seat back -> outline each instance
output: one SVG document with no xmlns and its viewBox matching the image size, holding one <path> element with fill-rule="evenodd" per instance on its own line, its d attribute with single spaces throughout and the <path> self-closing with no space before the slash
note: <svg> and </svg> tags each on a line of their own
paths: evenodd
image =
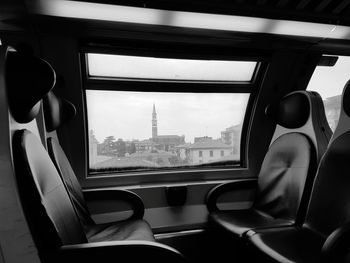
<svg viewBox="0 0 350 263">
<path fill-rule="evenodd" d="M 319 165 L 318 170 L 312 192 L 308 210 L 305 222 L 305 226 L 310 228 L 316 231 L 322 235 L 327 236 L 334 230 L 344 224 L 350 222 L 350 160 L 350 85 L 349 81 L 345 86 L 342 96 L 342 103 L 339 121 L 328 147 Z"/>
<path fill-rule="evenodd" d="M 68 159 L 58 141 L 52 136 L 48 136 L 47 142 L 49 154 L 65 184 L 71 197 L 71 199 L 83 226 L 94 224 L 94 222 L 87 208 L 81 187 Z M 55 132 L 55 130 L 67 121 L 74 117 L 76 112 L 74 105 L 65 99 L 57 97 L 51 90 L 45 97 L 43 101 L 44 108 L 45 124 L 47 132 Z"/>
<path fill-rule="evenodd" d="M 74 244 L 87 242 L 85 234 L 73 207 L 65 187 L 55 167 L 38 137 L 28 130 L 32 125 L 28 125 L 27 129 L 18 129 L 13 132 L 12 143 L 13 160 L 18 187 L 22 205 L 35 243 L 41 252 L 45 249 L 53 249 L 66 244 Z M 47 62 L 28 54 L 22 54 L 13 50 L 8 54 L 6 62 L 7 67 L 6 78 L 6 87 L 8 91 L 8 95 L 13 127 L 17 123 L 22 123 L 24 125 L 30 123 L 36 123 L 35 118 L 39 112 L 41 99 L 53 86 L 55 82 L 55 72 Z"/>
<path fill-rule="evenodd" d="M 55 138 L 50 137 L 47 139 L 48 151 L 50 156 L 56 167 L 56 168 L 64 182 L 70 195 L 72 202 L 74 206 L 83 226 L 87 226 L 90 225 L 95 224 L 91 216 L 86 204 L 81 187 L 77 179 L 68 159 L 64 152 L 59 143 Z"/>
<path fill-rule="evenodd" d="M 16 173 L 18 184 L 21 194 L 22 202 L 31 226 L 36 242 L 40 248 L 52 249 L 62 245 L 84 243 L 88 242 L 86 237 L 72 204 L 66 189 L 55 167 L 42 144 L 34 134 L 27 130 L 19 130 L 15 132 L 13 139 L 14 162 L 16 169 Z"/>
<path fill-rule="evenodd" d="M 289 94 L 277 103 L 269 105 L 266 110 L 266 114 L 274 120 L 277 124 L 275 132 L 270 146 L 263 161 L 258 178 L 258 187 L 253 206 L 257 209 L 273 217 L 290 220 L 300 225 L 304 219 L 314 177 L 316 173 L 317 165 L 326 148 L 331 135 L 331 131 L 327 122 L 321 97 L 317 93 L 304 91 L 298 91 Z"/>
</svg>

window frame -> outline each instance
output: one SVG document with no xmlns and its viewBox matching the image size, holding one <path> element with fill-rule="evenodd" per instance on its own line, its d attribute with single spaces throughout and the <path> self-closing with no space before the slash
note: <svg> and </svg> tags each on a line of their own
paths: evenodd
<svg viewBox="0 0 350 263">
<path fill-rule="evenodd" d="M 89 77 L 88 72 L 87 53 L 93 53 L 141 56 L 150 56 L 149 52 L 143 53 L 121 49 L 106 49 L 86 48 L 81 50 L 80 56 L 82 83 L 82 88 L 84 111 L 85 141 L 86 148 L 85 155 L 85 162 L 86 172 L 84 180 L 84 187 L 107 186 L 118 186 L 134 184 L 153 183 L 166 183 L 184 181 L 217 180 L 232 179 L 232 171 L 236 171 L 238 178 L 247 177 L 241 174 L 248 174 L 248 163 L 246 157 L 249 127 L 252 120 L 251 115 L 262 80 L 266 72 L 268 65 L 267 57 L 254 55 L 210 55 L 185 54 L 175 52 L 157 53 L 158 57 L 173 58 L 204 59 L 254 61 L 257 62 L 251 81 L 244 82 L 198 81 L 174 81 L 147 79 L 148 80 L 98 77 Z M 228 93 L 250 93 L 243 121 L 240 148 L 240 161 L 239 165 L 230 167 L 208 167 L 180 168 L 160 170 L 142 171 L 110 172 L 89 173 L 88 138 L 89 131 L 86 100 L 86 90 L 104 90 L 152 92 L 175 92 Z M 179 173 L 184 175 L 179 177 Z"/>
</svg>

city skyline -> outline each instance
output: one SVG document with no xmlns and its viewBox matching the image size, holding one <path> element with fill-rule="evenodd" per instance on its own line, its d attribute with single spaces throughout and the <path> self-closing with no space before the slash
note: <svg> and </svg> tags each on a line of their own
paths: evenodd
<svg viewBox="0 0 350 263">
<path fill-rule="evenodd" d="M 93 130 L 96 138 L 101 144 L 107 136 L 114 136 L 116 140 L 121 137 L 124 141 L 141 140 L 152 138 L 152 130 L 151 125 L 153 105 L 154 103 L 157 111 L 158 127 L 158 135 L 185 135 L 186 142 L 193 142 L 195 137 L 209 136 L 215 139 L 220 137 L 222 131 L 231 126 L 241 123 L 244 115 L 249 94 L 235 94 L 231 93 L 227 94 L 217 93 L 212 94 L 204 93 L 184 93 L 138 92 L 106 91 L 93 91 L 87 90 L 88 118 L 89 130 Z"/>
</svg>

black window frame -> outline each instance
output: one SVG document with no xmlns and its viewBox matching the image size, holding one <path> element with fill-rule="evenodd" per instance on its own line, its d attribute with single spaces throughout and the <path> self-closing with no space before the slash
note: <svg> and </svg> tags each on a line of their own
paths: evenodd
<svg viewBox="0 0 350 263">
<path fill-rule="evenodd" d="M 89 131 L 88 124 L 86 98 L 86 90 L 105 90 L 153 92 L 173 92 L 230 93 L 250 93 L 243 121 L 240 149 L 240 160 L 239 165 L 228 167 L 205 167 L 194 167 L 190 169 L 184 168 L 171 168 L 163 170 L 114 172 L 102 172 L 93 174 L 89 173 L 89 165 L 88 148 L 85 155 L 85 162 L 86 172 L 84 183 L 87 187 L 97 185 L 102 186 L 125 185 L 137 183 L 166 183 L 184 181 L 211 180 L 232 179 L 232 171 L 238 171 L 238 174 L 243 174 L 248 170 L 246 156 L 249 128 L 252 117 L 253 108 L 262 81 L 266 72 L 268 65 L 268 58 L 256 55 L 218 54 L 213 55 L 209 54 L 188 54 L 169 51 L 152 53 L 143 50 L 122 48 L 105 49 L 88 47 L 81 50 L 80 57 L 82 72 L 82 89 L 84 110 L 85 142 L 86 147 L 88 147 L 88 137 Z M 89 53 L 113 54 L 120 55 L 145 56 L 152 56 L 156 53 L 156 57 L 190 59 L 200 59 L 204 60 L 211 59 L 231 61 L 231 60 L 244 61 L 256 61 L 257 63 L 251 81 L 232 81 L 228 82 L 212 81 L 185 81 L 149 80 L 95 77 L 89 77 L 88 73 L 87 54 Z M 123 178 L 123 182 L 115 183 L 121 178 Z M 183 178 L 179 177 L 179 173 L 184 174 Z"/>
</svg>

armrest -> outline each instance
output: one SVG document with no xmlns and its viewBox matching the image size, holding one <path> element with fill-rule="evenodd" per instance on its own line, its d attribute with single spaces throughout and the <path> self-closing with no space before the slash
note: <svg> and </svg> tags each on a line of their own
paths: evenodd
<svg viewBox="0 0 350 263">
<path fill-rule="evenodd" d="M 127 190 L 112 189 L 114 190 L 106 189 L 98 189 L 96 190 L 86 190 L 82 193 L 84 193 L 84 197 L 87 202 L 92 201 L 116 200 L 124 201 L 132 205 L 133 213 L 128 219 L 125 220 L 136 219 L 142 219 L 144 215 L 144 212 L 145 208 L 142 199 L 137 194 Z"/>
<path fill-rule="evenodd" d="M 58 249 L 58 254 L 56 251 L 50 254 L 49 256 L 51 260 L 53 259 L 57 262 L 82 262 L 87 263 L 94 262 L 92 263 L 101 262 L 118 262 L 122 261 L 131 262 L 140 262 L 165 263 L 163 262 L 172 263 L 188 262 L 181 253 L 173 248 L 156 242 L 131 240 L 129 241 L 119 241 L 99 242 L 82 244 L 72 245 L 65 245 Z"/>
<path fill-rule="evenodd" d="M 340 263 L 344 262 L 350 262 L 350 246 L 349 248 L 350 240 L 350 222 L 338 228 L 331 233 L 326 240 L 322 248 L 322 262 L 336 262 Z"/>
<path fill-rule="evenodd" d="M 245 180 L 235 181 L 227 183 L 224 183 L 217 186 L 210 190 L 206 197 L 206 202 L 207 208 L 209 212 L 218 211 L 219 209 L 217 206 L 217 199 L 224 193 L 236 190 L 251 189 L 255 188 L 257 184 L 257 180 L 255 179 L 248 179 L 250 180 Z"/>
</svg>

